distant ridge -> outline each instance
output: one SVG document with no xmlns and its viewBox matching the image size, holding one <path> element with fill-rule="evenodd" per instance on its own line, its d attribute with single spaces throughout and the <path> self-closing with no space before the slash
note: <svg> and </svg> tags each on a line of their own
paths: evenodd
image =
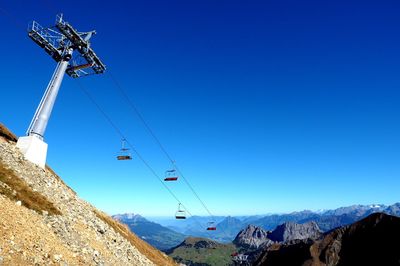
<svg viewBox="0 0 400 266">
<path fill-rule="evenodd" d="M 145 218 L 138 214 L 130 213 L 126 213 L 124 214 L 120 214 L 112 215 L 112 219 L 113 218 L 117 220 L 120 221 L 128 220 L 132 222 L 143 221 L 148 221 Z"/>
<path fill-rule="evenodd" d="M 250 224 L 261 228 L 265 230 L 273 230 L 278 226 L 287 222 L 292 222 L 302 224 L 314 221 L 323 232 L 329 231 L 338 227 L 350 224 L 360 220 L 373 213 L 380 212 L 396 216 L 400 216 L 400 202 L 389 206 L 382 204 L 354 205 L 339 208 L 331 210 L 322 210 L 316 212 L 308 210 L 294 212 L 290 213 L 233 217 L 231 216 L 224 217 L 218 216 L 217 230 L 211 235 L 202 228 L 201 229 L 195 221 L 190 219 L 182 223 L 176 223 L 165 225 L 167 227 L 175 231 L 194 236 L 203 237 L 211 237 L 211 239 L 224 243 L 228 243 L 234 240 L 239 231 L 245 228 Z M 196 220 L 206 223 L 210 217 L 196 217 Z M 164 222 L 160 221 L 161 225 Z"/>
</svg>

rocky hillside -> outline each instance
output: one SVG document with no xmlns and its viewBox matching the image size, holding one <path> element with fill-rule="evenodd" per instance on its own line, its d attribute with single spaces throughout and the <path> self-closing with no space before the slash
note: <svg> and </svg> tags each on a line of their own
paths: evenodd
<svg viewBox="0 0 400 266">
<path fill-rule="evenodd" d="M 176 265 L 169 257 L 149 245 L 130 232 L 129 229 L 81 199 L 48 167 L 44 170 L 25 160 L 15 145 L 16 137 L 3 126 L 0 126 L 0 265 L 161 265 Z"/>
<path fill-rule="evenodd" d="M 259 227 L 252 225 L 248 225 L 245 229 L 241 230 L 235 238 L 233 242 L 236 246 L 241 248 L 244 249 L 257 249 L 262 246 L 265 245 L 269 245 L 274 244 L 272 240 L 268 238 L 268 234 L 272 233 L 263 229 Z"/>
<path fill-rule="evenodd" d="M 264 265 L 268 266 L 279 265 L 308 265 L 312 266 L 327 265 L 331 266 L 340 265 L 381 265 L 390 266 L 400 265 L 400 255 L 398 241 L 400 238 L 400 218 L 382 213 L 374 213 L 360 221 L 353 224 L 339 228 L 328 233 L 320 240 L 314 241 L 300 241 L 294 244 L 287 244 L 271 246 L 261 255 L 254 265 Z"/>
</svg>

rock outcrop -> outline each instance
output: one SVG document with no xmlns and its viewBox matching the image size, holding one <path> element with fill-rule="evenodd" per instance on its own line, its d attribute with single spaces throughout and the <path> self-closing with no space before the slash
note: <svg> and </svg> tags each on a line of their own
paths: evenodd
<svg viewBox="0 0 400 266">
<path fill-rule="evenodd" d="M 233 242 L 240 252 L 244 252 L 247 256 L 247 262 L 254 262 L 265 253 L 265 250 L 270 250 L 283 245 L 291 243 L 299 243 L 306 240 L 318 239 L 322 234 L 316 223 L 312 222 L 301 224 L 290 222 L 286 222 L 276 227 L 276 229 L 272 231 L 267 231 L 259 227 L 251 225 L 247 226 L 244 230 L 240 231 Z M 291 264 L 281 264 L 284 265 L 293 265 Z"/>
<path fill-rule="evenodd" d="M 42 169 L 25 160 L 15 145 L 15 138 L 1 126 L 0 143 L 0 265 L 122 265 L 176 265 L 171 259 L 149 245 L 130 232 L 126 227 L 81 199 L 49 168 Z"/>
<path fill-rule="evenodd" d="M 312 239 L 318 239 L 322 235 L 322 231 L 319 229 L 318 225 L 314 222 L 308 222 L 303 224 L 299 224 L 292 222 L 287 222 L 276 227 L 276 229 L 271 232 L 268 237 L 272 240 L 278 242 L 288 242 L 293 240 Z"/>
<path fill-rule="evenodd" d="M 265 230 L 260 227 L 259 227 L 252 225 L 248 225 L 245 229 L 241 230 L 236 237 L 233 242 L 236 246 L 241 248 L 248 249 L 257 249 L 262 246 L 271 245 L 275 242 L 268 238 L 268 234 L 271 232 Z"/>
</svg>

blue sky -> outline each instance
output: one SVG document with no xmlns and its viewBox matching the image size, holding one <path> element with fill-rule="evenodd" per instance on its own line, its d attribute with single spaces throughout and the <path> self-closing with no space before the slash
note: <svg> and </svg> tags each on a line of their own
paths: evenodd
<svg viewBox="0 0 400 266">
<path fill-rule="evenodd" d="M 344 205 L 378 203 L 391 204 L 399 201 L 400 173 L 400 125 L 400 48 L 399 20 L 400 3 L 396 1 L 171 1 L 56 2 L 50 0 L 30 1 L 2 1 L 0 8 L 0 21 L 2 28 L 0 79 L 0 121 L 20 136 L 24 135 L 55 66 L 55 62 L 27 37 L 26 26 L 33 19 L 45 26 L 54 23 L 56 12 L 63 11 L 66 20 L 82 31 L 96 29 L 98 34 L 92 38 L 93 47 L 108 67 L 108 74 L 81 78 L 82 83 L 143 156 L 161 176 L 171 165 L 124 101 L 110 78 L 109 71 L 115 76 L 135 103 L 153 130 L 211 211 L 217 215 L 241 215 L 339 207 Z M 80 89 L 76 81 L 65 76 L 45 137 L 49 145 L 48 162 L 80 196 L 109 213 L 133 212 L 149 216 L 173 215 L 177 207 L 176 202 L 137 158 L 128 163 L 114 160 L 121 140 Z M 193 214 L 206 215 L 205 211 L 184 183 L 178 182 L 169 186 Z"/>
</svg>

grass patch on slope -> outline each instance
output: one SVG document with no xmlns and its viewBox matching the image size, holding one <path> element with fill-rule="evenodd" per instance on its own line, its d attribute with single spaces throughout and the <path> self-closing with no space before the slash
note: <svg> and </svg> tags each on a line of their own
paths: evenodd
<svg viewBox="0 0 400 266">
<path fill-rule="evenodd" d="M 47 211 L 49 215 L 60 215 L 61 213 L 48 199 L 39 193 L 32 190 L 24 180 L 20 178 L 10 169 L 6 168 L 4 164 L 0 161 L 0 181 L 8 186 L 0 185 L 0 193 L 4 195 L 10 199 L 14 201 L 21 201 L 22 205 L 28 208 L 36 211 L 40 213 L 43 211 Z"/>
<path fill-rule="evenodd" d="M 198 238 L 187 238 L 182 244 L 175 248 L 169 251 L 168 254 L 177 261 L 189 265 L 202 265 L 221 266 L 225 266 L 232 265 L 232 261 L 231 254 L 236 252 L 236 247 L 232 244 L 221 244 L 214 241 L 208 239 Z M 201 243 L 207 243 L 205 245 Z"/>
<path fill-rule="evenodd" d="M 150 260 L 157 265 L 164 266 L 173 265 L 177 265 L 172 259 L 153 247 L 149 244 L 144 241 L 131 232 L 127 226 L 113 219 L 107 215 L 99 211 L 94 211 L 96 216 L 106 223 L 122 236 L 129 241 L 132 245 L 138 249 L 140 253 L 147 257 Z"/>
</svg>

